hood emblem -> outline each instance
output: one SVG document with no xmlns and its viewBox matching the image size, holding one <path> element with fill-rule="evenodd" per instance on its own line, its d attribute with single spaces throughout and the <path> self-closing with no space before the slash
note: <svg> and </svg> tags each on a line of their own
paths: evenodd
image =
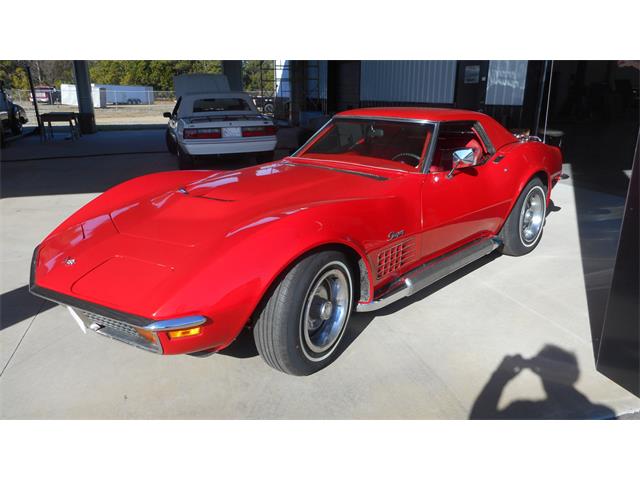
<svg viewBox="0 0 640 480">
<path fill-rule="evenodd" d="M 71 257 L 67 257 L 64 261 L 65 265 L 70 266 L 74 265 L 76 262 L 75 258 Z"/>
</svg>

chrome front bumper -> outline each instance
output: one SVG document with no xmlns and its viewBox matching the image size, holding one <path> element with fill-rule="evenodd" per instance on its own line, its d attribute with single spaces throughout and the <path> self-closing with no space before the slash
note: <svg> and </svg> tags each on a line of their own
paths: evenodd
<svg viewBox="0 0 640 480">
<path fill-rule="evenodd" d="M 154 353 L 163 354 L 162 345 L 158 337 L 157 332 L 193 328 L 206 322 L 206 318 L 202 316 L 190 316 L 153 322 L 145 326 L 137 326 L 99 314 L 65 305 L 73 318 L 78 324 L 83 332 L 90 330 L 99 334 Z"/>
<path fill-rule="evenodd" d="M 206 323 L 207 317 L 195 315 L 163 320 L 155 320 L 113 309 L 39 286 L 35 283 L 35 272 L 39 246 L 34 249 L 32 260 L 29 285 L 30 293 L 66 307 L 84 333 L 88 329 L 100 334 L 154 353 L 163 353 L 162 345 L 158 337 L 158 332 L 193 328 Z"/>
</svg>

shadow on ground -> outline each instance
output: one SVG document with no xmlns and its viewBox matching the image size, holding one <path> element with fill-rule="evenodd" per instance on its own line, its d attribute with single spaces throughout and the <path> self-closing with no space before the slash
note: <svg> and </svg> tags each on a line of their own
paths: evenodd
<svg viewBox="0 0 640 480">
<path fill-rule="evenodd" d="M 55 304 L 46 300 L 36 297 L 30 293 L 27 285 L 4 293 L 0 297 L 0 330 L 10 327 L 24 320 L 31 318 L 40 312 L 53 308 Z"/>
<path fill-rule="evenodd" d="M 553 345 L 546 345 L 534 358 L 526 359 L 519 355 L 505 356 L 475 401 L 470 414 L 469 419 L 613 419 L 616 413 L 607 406 L 593 403 L 575 388 L 580 372 L 575 354 Z M 538 375 L 547 397 L 541 401 L 516 400 L 501 410 L 498 406 L 501 395 L 508 383 L 524 370 L 528 369 Z"/>
<path fill-rule="evenodd" d="M 0 198 L 85 193 L 99 193 L 127 180 L 147 174 L 178 169 L 177 159 L 166 150 L 163 130 L 148 130 L 104 131 L 82 137 L 76 141 L 67 140 L 59 132 L 53 141 L 41 142 L 39 135 L 27 135 L 12 142 L 9 148 L 0 150 Z M 225 157 L 207 156 L 199 157 L 197 165 L 198 169 L 227 170 L 243 168 L 255 165 L 255 159 L 249 155 L 243 157 Z M 275 154 L 276 160 L 285 156 L 295 147 L 295 139 L 290 139 L 291 132 L 282 132 L 283 144 Z"/>
</svg>

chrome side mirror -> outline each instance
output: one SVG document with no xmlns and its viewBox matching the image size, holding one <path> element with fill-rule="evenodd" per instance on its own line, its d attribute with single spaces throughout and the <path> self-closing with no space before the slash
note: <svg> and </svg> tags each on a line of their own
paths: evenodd
<svg viewBox="0 0 640 480">
<path fill-rule="evenodd" d="M 473 166 L 477 164 L 475 157 L 473 148 L 463 148 L 452 151 L 452 167 L 448 174 L 447 173 L 447 178 L 451 179 L 456 168 L 458 168 L 461 163 L 465 166 Z"/>
<path fill-rule="evenodd" d="M 474 165 L 475 163 L 474 152 L 472 148 L 464 148 L 462 149 L 458 149 L 453 152 L 453 156 L 454 164 L 463 163 L 470 165 Z"/>
</svg>

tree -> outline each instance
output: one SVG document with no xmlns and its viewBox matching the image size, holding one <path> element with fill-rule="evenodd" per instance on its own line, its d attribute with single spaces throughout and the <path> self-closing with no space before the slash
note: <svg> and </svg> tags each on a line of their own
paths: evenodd
<svg viewBox="0 0 640 480">
<path fill-rule="evenodd" d="M 243 62 L 243 87 L 245 91 L 256 92 L 263 92 L 267 95 L 270 95 L 274 89 L 274 60 L 249 60 Z"/>
<path fill-rule="evenodd" d="M 28 77 L 24 66 L 27 62 L 13 61 L 0 61 L 0 83 L 2 83 L 6 89 L 29 89 Z"/>
</svg>

